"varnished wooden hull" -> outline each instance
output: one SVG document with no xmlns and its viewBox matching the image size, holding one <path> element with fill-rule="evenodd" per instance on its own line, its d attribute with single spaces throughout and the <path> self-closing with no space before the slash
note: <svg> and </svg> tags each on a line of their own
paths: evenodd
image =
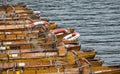
<svg viewBox="0 0 120 74">
<path fill-rule="evenodd" d="M 25 8 L 27 6 L 26 3 L 22 2 L 22 3 L 11 4 L 7 4 L 7 6 L 12 6 L 16 8 L 19 7 L 24 7 Z M 5 6 L 3 5 L 2 4 L 0 8 L 2 9 L 3 7 L 3 10 Z"/>
<path fill-rule="evenodd" d="M 13 20 L 11 19 L 6 19 L 6 21 L 5 21 L 2 19 L 0 19 L 0 26 L 5 25 L 21 25 L 19 24 L 23 25 L 28 24 L 32 24 L 34 22 L 38 21 L 38 19 L 32 19 L 32 20 L 25 18 L 14 18 Z"/>
<path fill-rule="evenodd" d="M 15 72 L 13 68 L 13 71 L 11 68 L 9 72 L 8 70 L 9 74 L 17 73 L 28 74 L 28 73 L 33 74 L 39 73 L 42 74 L 59 74 L 57 73 L 62 74 L 66 73 L 65 74 L 67 73 L 68 74 L 91 74 L 89 73 L 98 74 L 119 74 L 120 73 L 120 69 L 117 65 L 116 67 L 112 66 L 110 67 L 108 66 L 104 67 L 106 66 L 102 67 L 96 67 L 92 68 L 92 71 L 89 71 L 89 68 L 87 72 L 87 69 L 85 73 L 85 70 L 83 73 L 83 69 L 77 68 L 73 68 L 69 66 L 67 67 L 63 67 L 61 66 L 60 68 L 54 67 L 39 68 L 23 68 L 25 69 L 20 68 L 16 69 L 16 70 Z M 1 74 L 6 74 L 7 71 L 3 70 L 1 70 Z M 101 72 L 99 70 L 102 70 L 104 69 L 104 72 L 99 73 Z M 93 68 L 100 69 L 98 70 L 93 70 L 95 69 Z M 94 72 L 95 71 L 97 72 Z"/>
<path fill-rule="evenodd" d="M 1 39 L 4 43 L 5 40 L 5 42 L 9 41 L 7 42 L 12 41 L 10 42 L 18 41 L 22 40 L 25 41 L 28 39 L 26 38 L 35 39 L 33 38 L 38 38 L 38 34 L 37 33 L 33 33 L 29 34 L 23 33 L 25 34 L 12 34 L 4 35 L 0 35 L 0 41 Z"/>
<path fill-rule="evenodd" d="M 3 12 L 8 13 L 6 14 L 10 13 L 14 13 L 14 12 L 18 14 L 25 13 L 29 14 L 30 12 L 30 14 L 34 12 L 32 11 L 34 10 L 25 8 L 27 6 L 24 4 L 19 5 L 19 4 L 14 5 L 10 4 L 12 5 L 8 4 L 8 5 L 4 5 L 0 6 L 0 11 Z M 24 8 L 23 9 L 23 7 L 24 7 Z"/>
<path fill-rule="evenodd" d="M 78 57 L 83 58 L 89 59 L 93 59 L 95 56 L 97 52 L 93 49 L 89 50 L 87 50 L 83 51 L 85 50 L 80 51 L 76 51 L 77 54 L 79 54 Z M 84 55 L 84 53 L 85 53 L 85 54 Z"/>
<path fill-rule="evenodd" d="M 57 24 L 55 23 L 50 23 L 49 28 L 51 30 L 56 29 L 57 28 Z"/>
<path fill-rule="evenodd" d="M 70 59 L 68 60 L 73 60 L 74 63 L 75 55 L 73 53 L 69 52 L 68 52 L 67 56 L 63 55 L 65 56 L 58 55 L 60 56 L 49 57 L 45 58 L 47 57 L 41 58 L 40 59 L 41 55 L 40 54 L 38 54 L 42 52 L 38 52 L 34 53 L 35 52 L 27 53 L 22 53 L 22 51 L 20 55 L 20 52 L 18 55 L 16 52 L 16 55 L 15 53 L 11 54 L 0 54 L 1 55 L 0 58 L 1 58 L 0 62 L 8 62 L 6 61 L 13 62 L 17 61 L 15 62 L 24 61 L 22 62 L 27 61 L 31 61 L 35 59 L 37 60 L 35 61 L 39 60 L 44 61 L 49 60 L 47 61 L 51 60 L 49 59 L 54 60 L 58 58 L 62 60 L 65 60 L 65 58 Z M 93 59 L 96 53 L 94 52 L 96 51 L 92 51 L 90 52 L 86 52 L 82 53 L 84 52 L 80 53 L 82 52 L 77 52 L 78 54 L 78 58 L 84 58 L 89 59 Z M 50 55 L 52 54 L 51 52 Z M 45 53 L 47 53 L 46 51 Z M 60 52 L 59 54 L 61 54 Z M 13 56 L 15 55 L 15 57 Z M 73 61 L 69 61 L 71 62 Z"/>
<path fill-rule="evenodd" d="M 26 29 L 26 30 L 31 28 L 33 27 L 27 27 L 31 25 L 29 24 L 25 25 L 23 24 L 19 25 L 0 25 L 0 30 L 15 30 L 15 29 L 19 30 Z M 41 27 L 40 25 L 39 27 Z"/>
<path fill-rule="evenodd" d="M 79 71 L 73 68 L 69 69 L 69 68 L 64 69 L 64 67 L 61 67 L 59 70 L 56 68 L 55 67 L 51 68 L 47 67 L 49 68 L 36 68 L 30 69 L 32 68 L 28 69 L 24 69 L 22 73 L 22 69 L 18 69 L 18 71 L 14 71 L 14 72 L 13 71 L 9 71 L 9 74 L 14 74 L 15 73 L 20 74 L 20 73 L 25 74 L 80 74 L 77 72 Z M 5 71 L 1 71 L 1 74 L 6 74 L 8 72 Z"/>
<path fill-rule="evenodd" d="M 93 73 L 98 74 L 120 74 L 120 66 L 103 66 L 99 67 L 94 67 L 92 68 L 93 72 Z"/>
<path fill-rule="evenodd" d="M 88 60 L 92 67 L 103 66 L 101 65 L 105 62 L 101 59 L 88 59 Z"/>
<path fill-rule="evenodd" d="M 21 30 L 25 30 L 23 29 L 28 30 L 31 28 L 28 27 L 26 27 L 28 26 L 23 24 L 21 25 L 0 25 L 0 31 L 15 30 L 19 30 L 17 31 Z M 48 24 L 48 29 L 51 30 L 55 29 L 57 26 L 57 24 L 53 23 L 55 24 L 51 23 L 53 24 Z M 43 27 L 41 26 L 40 26 L 41 28 Z M 29 25 L 29 24 L 28 23 L 28 25 Z M 38 28 L 39 30 L 39 27 Z M 31 30 L 32 30 L 33 29 L 31 29 Z"/>
</svg>

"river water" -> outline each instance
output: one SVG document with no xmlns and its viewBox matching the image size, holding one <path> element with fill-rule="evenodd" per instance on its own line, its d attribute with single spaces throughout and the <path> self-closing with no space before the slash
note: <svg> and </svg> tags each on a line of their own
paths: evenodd
<svg viewBox="0 0 120 74">
<path fill-rule="evenodd" d="M 9 0 L 10 3 L 23 2 L 27 3 L 29 8 L 31 8 L 35 10 L 40 10 L 41 12 L 41 17 L 44 18 L 49 18 L 49 20 L 54 22 L 58 23 L 59 26 L 57 27 L 63 27 L 65 28 L 72 27 L 74 28 L 76 32 L 80 32 L 81 35 L 80 40 L 83 49 L 84 48 L 94 48 L 97 52 L 96 58 L 102 58 L 104 61 L 104 65 L 116 65 L 120 64 L 120 0 Z"/>
</svg>

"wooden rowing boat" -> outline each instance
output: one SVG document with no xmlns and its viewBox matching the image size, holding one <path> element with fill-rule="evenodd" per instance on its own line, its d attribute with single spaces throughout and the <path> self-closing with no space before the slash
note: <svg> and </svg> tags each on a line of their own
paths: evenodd
<svg viewBox="0 0 120 74">
<path fill-rule="evenodd" d="M 54 22 L 49 22 L 49 18 L 48 20 L 47 18 L 41 19 L 33 15 L 28 15 L 28 17 L 22 17 L 22 14 L 21 16 L 9 17 L 7 17 L 3 18 L 5 17 L 2 18 L 1 16 L 0 21 L 0 25 L 3 25 L 1 24 L 6 25 L 19 24 L 31 24 L 38 21 L 45 21 L 49 23 L 50 24 L 54 24 Z M 18 15 L 19 15 L 19 14 L 18 13 Z M 27 15 L 27 14 L 26 13 L 26 15 Z M 24 15 L 23 14 L 23 16 L 24 16 Z"/>
<path fill-rule="evenodd" d="M 55 22 L 49 22 L 49 20 L 47 19 L 43 19 L 37 18 L 33 16 L 29 16 L 28 18 L 26 17 L 21 17 L 7 18 L 0 18 L 0 25 L 11 25 L 16 24 L 14 25 L 19 24 L 19 25 L 22 24 L 31 24 L 38 21 L 45 21 L 49 23 L 49 24 L 53 24 Z"/>
<path fill-rule="evenodd" d="M 89 50 L 83 50 L 77 51 L 71 50 L 73 54 L 77 55 L 79 57 L 84 58 L 85 57 L 87 59 L 91 59 L 89 58 L 93 59 L 95 56 L 97 52 L 93 49 Z"/>
<path fill-rule="evenodd" d="M 21 10 L 17 11 L 16 13 L 10 13 L 0 12 L 0 17 L 6 20 L 10 20 L 14 18 L 29 18 L 36 19 L 40 19 L 40 15 L 39 18 L 37 15 L 36 17 L 36 13 L 35 15 L 32 10 L 25 10 L 21 11 L 23 10 L 19 11 Z M 1 18 L 0 21 L 2 20 Z"/>
<path fill-rule="evenodd" d="M 23 19 L 18 18 L 20 19 L 14 18 L 12 21 L 7 19 L 3 20 L 4 19 L 0 19 L 0 23 L 1 27 L 3 25 L 17 25 L 24 24 L 22 25 L 27 24 L 33 24 L 31 23 L 35 22 L 39 20 L 33 19 L 32 20 L 25 18 L 27 19 L 23 18 Z"/>
<path fill-rule="evenodd" d="M 23 35 L 19 34 L 15 34 L 11 35 L 12 34 L 8 35 L 10 34 L 6 35 L 1 35 L 0 39 L 1 37 L 1 40 L 5 40 L 1 42 L 3 43 L 1 44 L 5 45 L 14 46 L 23 45 L 27 45 L 34 44 L 34 42 L 37 44 L 42 45 L 44 45 L 49 44 L 47 45 L 57 42 L 56 40 L 52 40 L 52 39 L 51 35 L 49 38 L 49 36 L 45 38 L 41 38 L 40 36 L 40 39 L 38 35 L 40 34 L 36 33 L 29 33 L 27 34 L 21 34 Z M 6 40 L 6 38 L 7 38 L 7 39 Z M 37 38 L 37 39 L 36 40 L 36 38 Z M 34 40 L 35 40 L 35 41 L 34 41 Z"/>
<path fill-rule="evenodd" d="M 0 63 L 0 68 L 5 69 L 7 69 L 14 68 L 15 66 L 14 67 L 15 63 L 17 68 L 18 67 L 19 69 L 19 67 L 30 68 L 43 67 L 52 67 L 57 65 L 58 61 L 56 60 L 53 61 L 52 59 L 51 61 L 41 62 L 42 61 L 30 62 L 26 62 L 12 63 L 8 62 L 10 63 Z M 61 64 L 61 66 L 66 65 L 70 65 L 68 64 L 64 61 L 59 61 Z M 74 65 L 74 64 L 73 63 L 73 65 Z"/>
<path fill-rule="evenodd" d="M 45 52 L 53 51 L 57 51 L 58 50 L 56 44 L 56 42 L 44 43 L 42 42 L 41 44 L 37 43 L 35 41 L 33 42 L 28 44 L 22 43 L 24 44 L 9 44 L 12 42 L 8 42 L 6 46 L 4 43 L 1 43 L 0 47 L 0 51 L 3 53 L 17 52 L 28 52 L 32 51 L 30 52 L 35 51 L 47 51 Z"/>
<path fill-rule="evenodd" d="M 4 25 L 0 26 L 0 30 L 8 30 L 12 29 L 10 30 L 15 29 L 26 29 L 28 28 L 24 25 L 7 25 L 9 26 L 6 25 L 2 26 Z"/>
<path fill-rule="evenodd" d="M 19 24 L 21 25 L 0 25 L 0 30 L 6 30 L 19 29 L 24 29 L 31 28 L 31 24 L 26 24 L 28 25 L 24 24 Z"/>
<path fill-rule="evenodd" d="M 14 54 L 14 58 L 8 58 L 10 59 L 6 58 L 2 58 L 1 57 L 0 62 L 6 63 L 4 62 L 26 62 L 39 61 L 44 61 L 42 62 L 47 61 L 60 59 L 61 60 L 65 60 L 65 58 L 68 58 L 69 60 L 72 59 L 73 61 L 73 58 L 69 58 L 67 55 L 66 57 L 64 56 L 59 57 L 61 56 L 57 57 L 59 56 L 54 57 L 56 56 L 52 57 L 47 56 L 49 57 L 40 57 L 32 58 L 34 57 L 30 58 L 32 57 L 20 58 L 15 58 L 15 56 Z M 6 57 L 8 56 L 3 56 Z M 40 54 L 39 53 L 39 55 L 40 55 Z"/>
<path fill-rule="evenodd" d="M 4 14 L 6 14 L 6 11 L 8 15 L 10 13 L 17 14 L 33 14 L 33 10 L 29 9 L 25 9 L 17 10 L 14 11 L 10 9 L 8 9 L 4 11 L 0 11 Z"/>
<path fill-rule="evenodd" d="M 19 13 L 20 14 L 22 9 L 22 12 L 25 12 L 26 13 L 26 11 L 25 10 L 28 10 L 27 13 L 31 13 L 32 10 L 32 13 L 33 13 L 32 9 L 25 8 L 25 7 L 23 8 L 23 5 L 22 4 L 18 6 L 15 6 L 15 5 L 9 5 L 9 4 L 8 5 L 2 5 L 2 6 L 0 6 L 0 12 L 5 12 L 5 13 L 14 13 L 15 12 L 15 13 Z M 24 6 L 25 6 L 25 5 Z M 30 10 L 30 11 L 29 10 Z M 19 12 L 20 12 L 20 13 Z"/>
<path fill-rule="evenodd" d="M 38 33 L 27 33 L 29 34 L 23 33 L 25 34 L 8 34 L 0 35 L 0 40 L 7 41 L 15 41 L 22 40 L 26 41 L 28 36 L 29 39 L 36 38 L 38 38 Z M 6 32 L 9 33 L 11 32 Z"/>
<path fill-rule="evenodd" d="M 90 63 L 92 67 L 103 66 L 101 65 L 105 62 L 101 59 L 87 59 L 89 63 Z"/>
<path fill-rule="evenodd" d="M 21 44 L 15 45 L 4 45 L 0 47 L 4 49 L 0 49 L 1 50 L 17 50 L 15 49 L 20 50 L 22 50 L 20 49 L 25 50 L 32 50 L 40 48 L 41 49 L 46 49 L 47 51 L 52 50 L 53 52 L 52 48 L 53 49 L 57 46 L 54 46 L 54 43 L 47 43 L 45 44 L 44 42 L 43 44 L 35 46 L 34 44 L 28 44 L 24 45 L 24 44 L 19 45 Z"/>
<path fill-rule="evenodd" d="M 34 19 L 40 19 L 40 15 L 39 15 L 36 13 L 34 13 L 36 12 L 30 9 L 22 9 L 20 10 L 15 10 L 8 13 L 9 12 L 5 12 L 8 10 L 2 11 L 0 11 L 0 19 L 1 17 L 0 21 L 4 20 L 2 21 L 9 21 L 7 20 L 12 21 L 13 20 L 22 18 L 23 19 L 29 19 L 27 18 Z M 9 10 L 11 10 L 10 8 Z"/>
<path fill-rule="evenodd" d="M 20 24 L 20 25 L 19 24 L 15 24 L 15 25 L 0 25 L 0 31 L 7 31 L 7 30 L 24 30 L 24 29 L 27 30 L 28 29 L 29 30 L 29 29 L 32 30 L 33 27 L 31 27 L 31 24 Z M 44 27 L 44 24 L 42 25 L 37 26 L 35 29 L 43 29 L 43 30 L 45 29 L 48 28 L 49 30 L 52 30 L 55 29 L 57 27 L 57 24 L 56 23 L 50 23 L 50 24 L 47 24 L 47 27 Z M 44 27 L 44 28 L 43 27 Z"/>
<path fill-rule="evenodd" d="M 40 31 L 38 30 L 29 30 L 31 31 L 27 30 L 6 30 L 8 31 L 4 30 L 6 31 L 0 31 L 0 35 L 20 35 L 24 34 L 22 35 L 27 34 L 38 33 Z"/>
<path fill-rule="evenodd" d="M 20 59 L 29 58 L 37 58 L 50 57 L 55 56 L 53 57 L 58 56 L 58 53 L 56 52 L 48 52 L 34 51 L 30 52 L 32 51 L 25 51 L 23 52 L 24 51 L 20 52 L 17 53 L 16 51 L 16 53 L 12 51 L 10 53 L 2 54 L 0 54 L 1 56 L 0 55 L 1 60 L 2 58 L 6 59 L 4 58 L 9 58 L 13 59 L 16 58 L 17 59 L 22 58 Z M 6 56 L 6 54 L 7 54 L 7 55 Z"/>
<path fill-rule="evenodd" d="M 49 46 L 46 46 L 46 47 L 45 46 L 39 46 L 40 48 L 39 49 L 31 48 L 31 49 L 20 49 L 21 48 L 11 49 L 11 48 L 7 49 L 7 47 L 0 47 L 1 48 L 1 50 L 0 50 L 2 54 L 6 54 L 6 53 L 17 53 L 18 55 L 19 53 L 31 53 L 31 52 L 40 52 L 40 51 L 46 51 L 46 52 L 49 52 L 51 50 L 51 51 L 59 51 L 59 49 L 58 48 L 53 48 Z M 86 58 L 88 54 L 91 56 L 90 58 L 94 58 L 95 55 L 96 55 L 96 52 L 94 50 L 82 51 L 82 50 L 81 51 L 75 51 L 77 54 L 81 54 L 82 55 L 82 54 L 85 55 Z M 98 61 L 98 60 L 90 60 L 90 61 Z M 68 51 L 65 48 L 63 48 L 65 51 Z M 2 48 L 4 48 L 3 50 Z M 88 57 L 89 58 L 89 56 Z M 99 60 L 100 61 L 100 60 Z"/>
<path fill-rule="evenodd" d="M 35 61 L 39 60 L 40 61 L 55 60 L 55 59 L 64 60 L 65 58 L 70 59 L 68 60 L 73 60 L 73 62 L 76 62 L 72 59 L 78 58 L 76 57 L 80 58 L 84 58 L 89 59 L 95 58 L 94 57 L 96 53 L 96 52 L 91 50 L 90 52 L 82 52 L 80 51 L 75 53 L 77 53 L 77 57 L 73 52 L 65 52 L 67 51 L 63 52 L 60 52 L 62 50 L 66 50 L 64 49 L 60 49 L 59 51 L 59 56 L 49 57 L 49 56 L 54 54 L 51 53 L 51 51 L 50 54 L 48 54 L 48 58 L 47 56 L 46 58 L 44 55 L 39 54 L 41 53 L 40 51 L 36 52 L 38 51 L 34 52 L 28 52 L 14 53 L 4 54 L 0 54 L 0 62 L 8 62 L 6 61 L 13 62 L 18 62 L 22 61 L 20 62 L 24 61 L 23 62 L 27 61 L 31 61 L 35 60 Z M 50 53 L 49 52 L 44 52 L 45 53 Z M 44 53 L 42 51 L 42 54 Z M 72 61 L 69 61 L 71 62 L 72 62 Z"/>
<path fill-rule="evenodd" d="M 93 73 L 98 74 L 120 74 L 120 66 L 119 65 L 117 66 L 107 66 L 95 67 L 92 68 Z"/>
<path fill-rule="evenodd" d="M 5 20 L 10 20 L 14 18 L 27 18 L 36 19 L 40 19 L 40 11 L 36 11 L 26 8 L 24 8 L 17 10 L 15 8 L 11 8 L 11 9 L 8 8 L 2 11 L 0 11 L 0 17 L 3 19 L 0 19 L 0 20 L 4 19 Z"/>
<path fill-rule="evenodd" d="M 23 70 L 22 68 L 15 69 L 15 71 L 13 71 L 13 69 L 9 69 L 6 71 L 6 70 L 1 70 L 1 74 L 6 74 L 6 73 L 13 74 L 14 72 L 15 74 L 21 74 L 22 73 L 22 74 L 36 74 L 37 73 L 37 74 L 79 74 L 78 70 L 75 69 L 74 68 L 70 68 L 68 65 L 66 69 L 64 66 L 62 66 L 60 68 L 57 68 L 57 66 L 56 67 L 44 67 L 44 68 L 43 67 L 40 68 L 40 67 L 37 67 L 37 68 L 24 68 Z M 68 67 L 69 67 L 69 68 Z M 69 69 L 70 68 L 70 69 Z M 71 71 L 70 71 L 71 70 Z M 73 72 L 72 72 L 73 71 Z"/>
<path fill-rule="evenodd" d="M 95 67 L 92 68 L 92 71 L 88 71 L 89 69 L 87 71 L 83 72 L 84 70 L 80 68 L 74 68 L 70 66 L 65 67 L 63 66 L 56 67 L 58 66 L 54 67 L 47 67 L 41 68 L 43 67 L 39 68 L 41 67 L 31 68 L 23 68 L 25 69 L 20 68 L 12 69 L 8 69 L 7 71 L 3 69 L 2 71 L 1 69 L 1 74 L 6 74 L 8 72 L 10 74 L 17 73 L 21 74 L 19 73 L 27 74 L 29 73 L 34 74 L 38 73 L 42 74 L 40 73 L 45 74 L 119 74 L 120 72 L 120 67 L 118 66 L 109 66 Z"/>
<path fill-rule="evenodd" d="M 27 6 L 26 3 L 22 2 L 21 3 L 9 4 L 5 5 L 1 5 L 0 9 L 4 8 L 6 6 L 12 6 L 16 8 L 17 7 L 21 7 L 25 8 Z"/>
</svg>

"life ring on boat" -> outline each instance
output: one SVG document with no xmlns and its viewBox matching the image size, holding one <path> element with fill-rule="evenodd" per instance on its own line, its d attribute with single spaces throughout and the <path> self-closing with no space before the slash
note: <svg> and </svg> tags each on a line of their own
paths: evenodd
<svg viewBox="0 0 120 74">
<path fill-rule="evenodd" d="M 63 28 L 59 29 L 56 29 L 51 32 L 56 35 L 60 35 L 65 33 L 69 33 L 69 31 L 67 29 Z"/>
<path fill-rule="evenodd" d="M 63 40 L 64 41 L 72 41 L 76 40 L 80 37 L 80 33 L 76 32 L 71 34 L 70 34 L 64 37 Z"/>
<path fill-rule="evenodd" d="M 41 12 L 39 11 L 33 11 L 33 12 L 36 16 L 40 17 Z"/>
<path fill-rule="evenodd" d="M 33 28 L 36 27 L 43 25 L 47 23 L 46 21 L 37 21 L 39 22 L 35 22 L 33 23 L 28 25 L 27 27 Z"/>
</svg>

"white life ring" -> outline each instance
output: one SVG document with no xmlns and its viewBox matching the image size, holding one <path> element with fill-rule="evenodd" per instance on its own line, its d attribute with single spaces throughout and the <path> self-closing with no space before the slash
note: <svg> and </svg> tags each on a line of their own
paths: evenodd
<svg viewBox="0 0 120 74">
<path fill-rule="evenodd" d="M 44 21 L 37 21 L 39 22 L 35 22 L 31 24 L 30 24 L 26 26 L 32 28 L 36 26 L 40 26 L 46 24 L 48 22 Z"/>
<path fill-rule="evenodd" d="M 69 33 L 69 31 L 67 29 L 63 28 L 59 29 L 56 29 L 51 32 L 56 35 L 60 35 L 65 33 Z"/>
<path fill-rule="evenodd" d="M 33 11 L 33 12 L 36 16 L 40 17 L 41 12 L 39 11 Z"/>
<path fill-rule="evenodd" d="M 78 39 L 80 37 L 80 33 L 76 32 L 71 34 L 70 34 L 64 37 L 63 40 L 64 41 L 72 41 Z"/>
</svg>

